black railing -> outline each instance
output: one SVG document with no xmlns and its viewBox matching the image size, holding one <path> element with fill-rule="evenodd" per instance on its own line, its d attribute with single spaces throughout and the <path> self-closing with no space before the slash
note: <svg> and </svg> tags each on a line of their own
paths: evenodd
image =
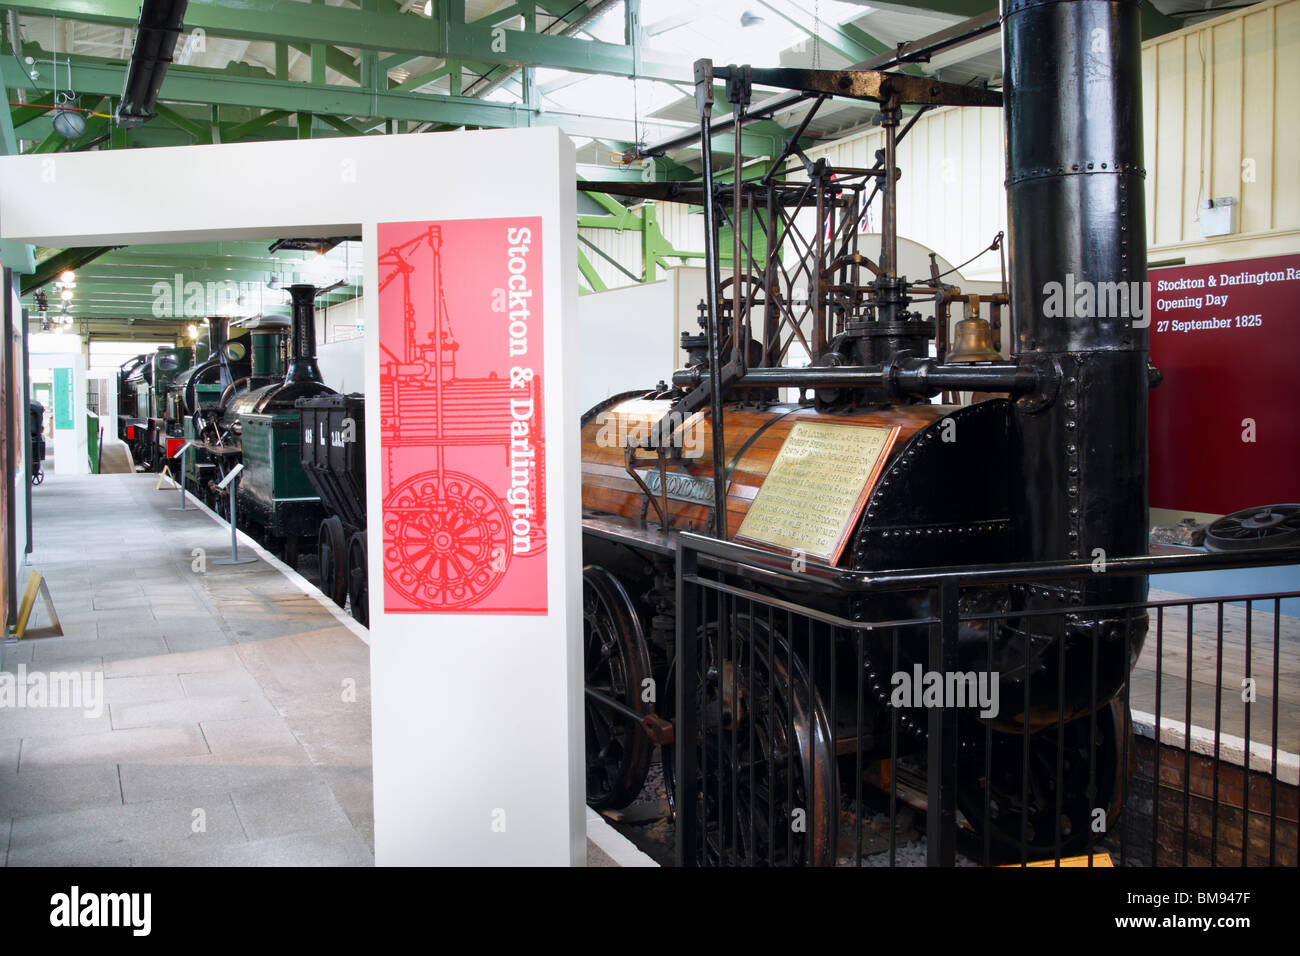
<svg viewBox="0 0 1300 956">
<path fill-rule="evenodd" d="M 1077 861 L 1082 865 L 1296 864 L 1296 720 L 1284 717 L 1282 669 L 1293 668 L 1300 635 L 1281 604 L 1300 591 L 1038 607 L 1017 597 L 1061 583 L 1090 583 L 1067 593 L 1096 594 L 1095 582 L 1173 573 L 1300 564 L 1300 549 L 1144 556 L 1109 560 L 872 572 L 849 571 L 687 532 L 678 537 L 675 746 L 664 755 L 667 786 L 674 788 L 676 857 L 682 865 L 1002 864 Z M 1198 631 L 1196 607 L 1214 607 L 1213 627 Z M 1201 700 L 1213 694 L 1213 714 L 1193 707 L 1198 682 Z M 911 822 L 924 817 L 924 837 L 909 838 Z M 1263 722 L 1268 747 L 1251 740 Z"/>
</svg>

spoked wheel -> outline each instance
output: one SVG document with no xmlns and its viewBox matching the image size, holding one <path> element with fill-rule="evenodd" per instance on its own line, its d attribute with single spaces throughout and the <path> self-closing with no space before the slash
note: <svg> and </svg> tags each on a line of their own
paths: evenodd
<svg viewBox="0 0 1300 956">
<path fill-rule="evenodd" d="M 701 636 L 705 646 L 695 697 L 700 728 L 696 740 L 697 777 L 693 789 L 703 841 L 696 839 L 695 863 L 712 866 L 818 866 L 834 864 L 834 836 L 838 813 L 838 784 L 832 737 L 826 711 L 802 664 L 779 634 L 770 633 L 765 622 L 736 614 L 725 629 L 711 623 Z M 675 804 L 676 777 L 675 755 L 664 749 L 665 784 Z M 682 839 L 679 813 L 678 839 Z"/>
<path fill-rule="evenodd" d="M 1032 734 L 1029 741 L 1027 796 L 1023 771 L 1025 747 L 1022 734 L 993 732 L 992 786 L 989 798 L 989 845 L 996 858 L 1020 860 L 1022 839 L 1027 861 L 1054 858 L 1059 825 L 1062 856 L 1086 853 L 1090 841 L 1099 842 L 1106 831 L 1116 826 L 1124 794 L 1123 741 L 1130 730 L 1121 699 L 1101 705 L 1094 715 L 1067 721 L 1058 748 L 1058 730 L 1054 725 Z M 958 790 L 958 804 L 982 844 L 985 800 L 983 731 L 978 732 L 978 744 L 963 757 L 962 784 Z M 1061 763 L 1061 787 L 1057 787 L 1058 752 Z M 1090 739 L 1090 723 L 1095 720 L 1095 736 Z M 1058 817 L 1058 792 L 1061 803 Z"/>
<path fill-rule="evenodd" d="M 642 699 L 646 681 L 651 675 L 650 655 L 636 611 L 622 583 L 604 568 L 592 565 L 583 570 L 584 663 L 586 688 L 613 699 L 642 714 L 653 713 L 653 704 Z M 628 805 L 640 793 L 651 761 L 653 744 L 635 720 L 610 708 L 607 704 L 589 695 L 585 697 L 587 803 L 595 809 L 616 809 Z"/>
<path fill-rule="evenodd" d="M 354 532 L 348 540 L 347 551 L 347 597 L 350 607 L 351 616 L 364 626 L 368 626 L 368 570 L 366 532 Z"/>
<path fill-rule="evenodd" d="M 329 516 L 319 526 L 317 548 L 318 570 L 322 591 L 335 603 L 341 607 L 345 605 L 348 597 L 348 566 L 346 538 L 341 520 L 336 516 Z"/>
<path fill-rule="evenodd" d="M 384 503 L 384 562 L 386 582 L 406 599 L 420 608 L 443 609 L 469 607 L 481 601 L 498 586 L 510 561 L 509 524 L 500 500 L 475 478 L 455 472 L 427 472 L 404 481 L 391 492 Z"/>
<path fill-rule="evenodd" d="M 31 479 L 33 485 L 39 485 L 43 483 L 44 477 L 44 470 L 38 467 L 34 472 Z"/>
<path fill-rule="evenodd" d="M 1255 548 L 1273 548 L 1288 547 L 1300 542 L 1300 504 L 1277 504 L 1243 510 L 1226 516 L 1212 523 L 1207 529 L 1205 544 L 1211 551 L 1225 551 Z"/>
</svg>

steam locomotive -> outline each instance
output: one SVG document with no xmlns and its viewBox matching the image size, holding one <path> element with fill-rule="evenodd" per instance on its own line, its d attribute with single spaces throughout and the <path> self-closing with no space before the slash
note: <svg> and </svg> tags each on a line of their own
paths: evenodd
<svg viewBox="0 0 1300 956">
<path fill-rule="evenodd" d="M 139 355 L 122 364 L 118 373 L 118 436 L 130 449 L 134 461 L 152 471 L 159 471 L 174 455 L 184 440 L 180 421 L 169 414 L 168 395 L 176 378 L 192 365 L 195 349 L 185 346 L 162 346 L 156 352 Z"/>
<path fill-rule="evenodd" d="M 1005 93 L 893 72 L 695 67 L 703 184 L 588 183 L 582 189 L 704 207 L 708 293 L 698 334 L 682 334 L 688 363 L 656 387 L 623 393 L 588 411 L 582 422 L 587 763 L 588 803 L 598 808 L 621 808 L 637 796 L 659 742 L 671 800 L 676 784 L 669 721 L 679 694 L 710 702 L 712 725 L 677 747 L 696 748 L 699 764 L 741 766 L 752 783 L 720 784 L 737 816 L 785 819 L 802 807 L 809 825 L 790 850 L 742 841 L 731 862 L 833 863 L 835 818 L 856 787 L 844 753 L 889 758 L 891 719 L 897 719 L 899 755 L 926 753 L 926 718 L 891 701 L 891 677 L 925 665 L 926 627 L 873 628 L 860 650 L 842 636 L 815 651 L 802 630 L 733 601 L 698 625 L 703 649 L 696 688 L 675 688 L 678 535 L 687 530 L 748 543 L 768 553 L 855 570 L 927 569 L 1146 553 L 1147 334 L 1140 316 L 1045 317 L 1040 296 L 1051 282 L 1139 282 L 1146 280 L 1138 5 L 1124 0 L 1008 4 L 1003 21 Z M 1117 700 L 1144 639 L 1146 580 L 1099 578 L 973 588 L 962 594 L 957 669 L 994 675 L 1001 706 L 995 716 L 962 711 L 959 758 L 973 767 L 957 799 L 973 829 L 989 805 L 992 845 L 1048 854 L 1058 834 L 1066 853 L 1087 845 L 1095 809 L 1116 807 L 1126 718 Z M 896 145 L 905 134 L 903 106 L 1003 106 L 1007 131 L 1010 285 L 992 305 L 1011 309 L 1011 359 L 1004 359 L 978 306 L 936 273 L 918 282 L 897 274 Z M 711 160 L 713 81 L 724 82 L 735 132 L 735 169 L 742 169 L 741 139 L 754 84 L 792 90 L 786 102 L 841 96 L 876 104 L 885 140 L 874 168 L 846 169 L 807 159 L 792 139 L 770 173 L 733 184 L 715 180 Z M 845 621 L 918 621 L 935 612 L 927 597 L 851 594 L 820 609 Z M 723 798 L 701 775 L 683 786 L 709 833 L 725 829 Z M 883 208 L 880 250 L 859 248 L 859 212 L 878 192 Z M 787 576 L 771 576 L 764 593 L 797 604 L 803 595 Z M 741 745 L 730 759 L 707 748 L 723 727 Z M 947 309 L 956 302 L 968 311 L 949 349 Z M 967 405 L 931 402 L 963 391 L 986 399 Z M 806 345 L 811 364 L 792 368 L 797 345 Z M 811 655 L 830 653 L 831 666 L 815 668 Z M 916 310 L 922 300 L 934 304 L 934 321 Z M 667 691 L 647 700 L 648 683 Z"/>
<path fill-rule="evenodd" d="M 204 360 L 191 365 L 194 349 L 168 346 L 125 363 L 119 375 L 120 414 L 118 435 L 129 444 L 137 463 L 153 471 L 178 468 L 182 446 L 189 442 L 183 479 L 187 487 L 225 517 L 229 517 L 228 496 L 217 488 L 237 466 L 243 464 L 236 487 L 236 518 L 241 527 L 280 553 L 288 564 L 296 566 L 302 546 L 318 546 L 324 590 L 342 605 L 349 596 L 333 585 L 341 549 L 333 543 L 339 513 L 324 505 L 301 455 L 311 453 L 311 441 L 303 448 L 303 413 L 297 404 L 336 395 L 323 381 L 316 359 L 314 301 L 318 289 L 309 284 L 291 285 L 292 322 L 268 316 L 235 328 L 226 317 L 212 317 L 199 351 Z M 364 588 L 353 595 L 353 614 L 365 621 Z M 365 567 L 362 540 L 360 566 Z"/>
</svg>

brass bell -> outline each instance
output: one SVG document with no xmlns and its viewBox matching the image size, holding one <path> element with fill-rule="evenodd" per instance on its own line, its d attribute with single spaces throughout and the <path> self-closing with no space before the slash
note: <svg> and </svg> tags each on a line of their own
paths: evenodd
<svg viewBox="0 0 1300 956">
<path fill-rule="evenodd" d="M 954 345 L 945 358 L 945 364 L 963 364 L 1001 361 L 1002 356 L 993 346 L 989 320 L 977 317 L 962 319 L 956 325 L 954 331 Z"/>
</svg>

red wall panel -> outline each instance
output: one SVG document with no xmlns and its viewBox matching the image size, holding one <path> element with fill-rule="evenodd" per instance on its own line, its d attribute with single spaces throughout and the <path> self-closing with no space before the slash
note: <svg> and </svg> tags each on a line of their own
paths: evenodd
<svg viewBox="0 0 1300 956">
<path fill-rule="evenodd" d="M 1151 359 L 1163 372 L 1164 382 L 1150 394 L 1150 503 L 1152 507 L 1222 514 L 1257 505 L 1300 501 L 1300 411 L 1297 407 L 1297 386 L 1300 382 L 1300 255 L 1151 270 Z M 1244 440 L 1252 423 L 1254 441 Z"/>
</svg>

